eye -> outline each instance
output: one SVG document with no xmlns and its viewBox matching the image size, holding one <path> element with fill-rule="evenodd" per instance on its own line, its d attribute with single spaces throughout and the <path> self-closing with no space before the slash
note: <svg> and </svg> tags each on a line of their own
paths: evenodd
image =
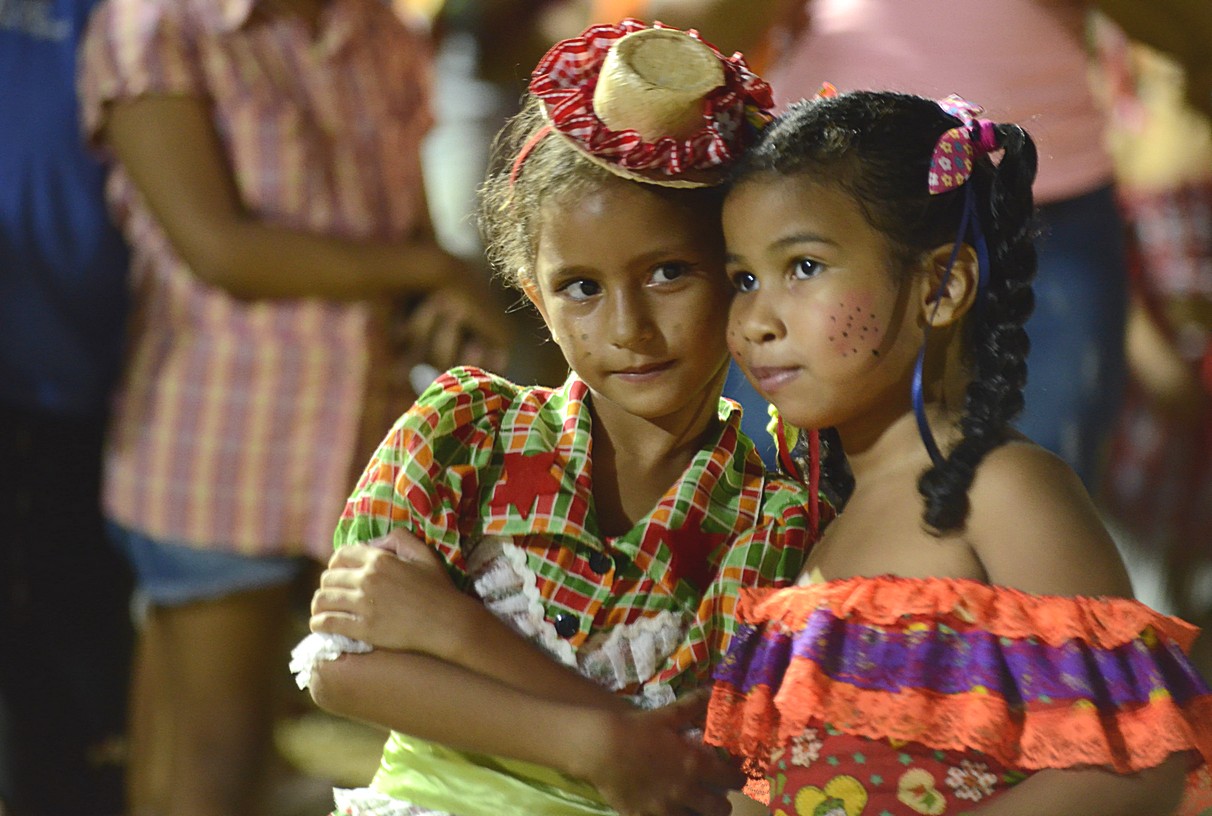
<svg viewBox="0 0 1212 816">
<path fill-rule="evenodd" d="M 760 287 L 756 276 L 749 272 L 742 272 L 731 273 L 730 279 L 734 287 L 738 292 L 746 293 L 755 291 Z"/>
<path fill-rule="evenodd" d="M 576 279 L 560 286 L 556 291 L 574 301 L 585 301 L 601 293 L 601 285 L 595 281 L 586 279 Z"/>
<path fill-rule="evenodd" d="M 682 277 L 690 271 L 690 265 L 685 263 L 672 262 L 661 264 L 654 269 L 651 276 L 651 281 L 656 284 L 669 283 Z"/>
<path fill-rule="evenodd" d="M 809 279 L 820 273 L 823 269 L 823 264 L 807 258 L 797 259 L 793 264 L 792 269 L 792 276 L 796 279 Z"/>
</svg>

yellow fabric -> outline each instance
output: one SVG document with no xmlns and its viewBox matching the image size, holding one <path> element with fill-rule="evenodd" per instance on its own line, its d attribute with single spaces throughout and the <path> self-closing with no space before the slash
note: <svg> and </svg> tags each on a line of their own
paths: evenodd
<svg viewBox="0 0 1212 816">
<path fill-rule="evenodd" d="M 426 808 L 456 813 L 460 816 L 614 816 L 615 812 L 605 804 L 592 786 L 541 766 L 499 758 L 459 752 L 434 743 L 393 732 L 384 748 L 382 764 L 370 787 L 377 792 Z"/>
</svg>

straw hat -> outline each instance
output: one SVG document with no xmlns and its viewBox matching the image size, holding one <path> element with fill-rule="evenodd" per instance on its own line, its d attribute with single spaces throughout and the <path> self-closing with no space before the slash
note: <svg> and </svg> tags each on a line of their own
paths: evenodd
<svg viewBox="0 0 1212 816">
<path fill-rule="evenodd" d="M 706 107 L 705 96 L 725 83 L 724 69 L 718 56 L 702 41 L 674 29 L 653 28 L 634 31 L 615 42 L 606 55 L 593 96 L 593 109 L 606 126 L 614 130 L 634 129 L 645 141 L 656 141 L 664 137 L 679 139 L 688 138 L 705 126 Z"/>
<path fill-rule="evenodd" d="M 539 99 L 553 130 L 573 143 L 588 158 L 623 177 L 669 186 L 705 186 L 721 182 L 726 169 L 755 137 L 758 128 L 769 121 L 772 99 L 769 86 L 747 67 L 740 53 L 727 58 L 696 33 L 629 19 L 614 25 L 592 26 L 576 38 L 559 42 L 548 51 L 531 75 L 530 92 Z"/>
</svg>

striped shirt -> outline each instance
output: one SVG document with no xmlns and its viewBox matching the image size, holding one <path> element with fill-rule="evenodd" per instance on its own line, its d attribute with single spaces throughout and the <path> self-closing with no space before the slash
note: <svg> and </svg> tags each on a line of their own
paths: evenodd
<svg viewBox="0 0 1212 816">
<path fill-rule="evenodd" d="M 369 451 L 362 429 L 375 428 L 376 435 L 407 407 L 408 395 L 387 381 L 391 363 L 380 306 L 313 299 L 241 301 L 200 281 L 182 261 L 120 165 L 111 173 L 107 192 L 111 209 L 133 248 L 132 275 L 137 305 L 125 377 L 117 398 L 107 452 L 104 503 L 109 518 L 156 539 L 254 554 L 330 551 L 331 531 L 356 466 Z M 86 134 L 100 136 L 108 103 L 148 95 L 186 95 L 207 101 L 243 207 L 267 224 L 351 239 L 393 240 L 405 237 L 424 218 L 419 146 L 430 121 L 428 109 L 429 46 L 378 0 L 329 0 L 315 39 L 299 19 L 277 15 L 255 0 L 108 0 L 93 17 L 82 54 L 81 94 Z"/>
<path fill-rule="evenodd" d="M 367 541 L 400 526 L 425 540 L 439 554 L 456 584 L 478 597 L 485 607 L 554 657 L 602 685 L 645 706 L 664 705 L 707 682 L 713 665 L 722 659 L 737 627 L 735 606 L 741 587 L 784 586 L 796 579 L 809 546 L 805 489 L 797 483 L 767 474 L 752 444 L 740 431 L 740 409 L 730 400 L 720 399 L 718 434 L 693 456 L 685 471 L 642 520 L 617 538 L 601 535 L 594 514 L 591 456 L 592 426 L 588 386 L 574 374 L 561 389 L 523 388 L 474 368 L 457 368 L 441 376 L 398 422 L 370 461 L 346 505 L 335 535 L 336 546 Z M 474 816 L 492 810 L 492 796 L 479 803 L 475 792 L 506 789 L 518 812 L 545 812 L 551 773 L 528 764 L 465 755 L 393 733 L 371 791 L 350 793 L 371 798 L 384 793 L 434 811 Z M 438 774 L 461 791 L 455 802 L 419 778 Z M 423 774 L 417 769 L 418 752 L 430 758 Z"/>
</svg>

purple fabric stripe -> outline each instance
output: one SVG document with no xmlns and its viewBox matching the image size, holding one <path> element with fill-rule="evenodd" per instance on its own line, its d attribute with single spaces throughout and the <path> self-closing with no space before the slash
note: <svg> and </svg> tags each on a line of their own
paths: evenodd
<svg viewBox="0 0 1212 816">
<path fill-rule="evenodd" d="M 834 680 L 862 688 L 896 693 L 912 687 L 947 694 L 964 693 L 979 685 L 1004 698 L 1012 707 L 1077 699 L 1089 700 L 1102 712 L 1146 703 L 1154 690 L 1167 689 L 1180 706 L 1198 696 L 1209 694 L 1209 688 L 1176 644 L 1161 641 L 1152 649 L 1139 639 L 1113 649 L 1099 649 L 1075 639 L 1056 647 L 1038 641 L 1002 638 L 981 630 L 958 632 L 943 625 L 918 632 L 894 631 L 837 619 L 826 610 L 816 610 L 801 631 L 776 633 L 745 626 L 738 633 L 728 655 L 716 670 L 716 678 L 747 692 L 761 684 L 777 690 L 790 659 L 810 659 Z"/>
</svg>

